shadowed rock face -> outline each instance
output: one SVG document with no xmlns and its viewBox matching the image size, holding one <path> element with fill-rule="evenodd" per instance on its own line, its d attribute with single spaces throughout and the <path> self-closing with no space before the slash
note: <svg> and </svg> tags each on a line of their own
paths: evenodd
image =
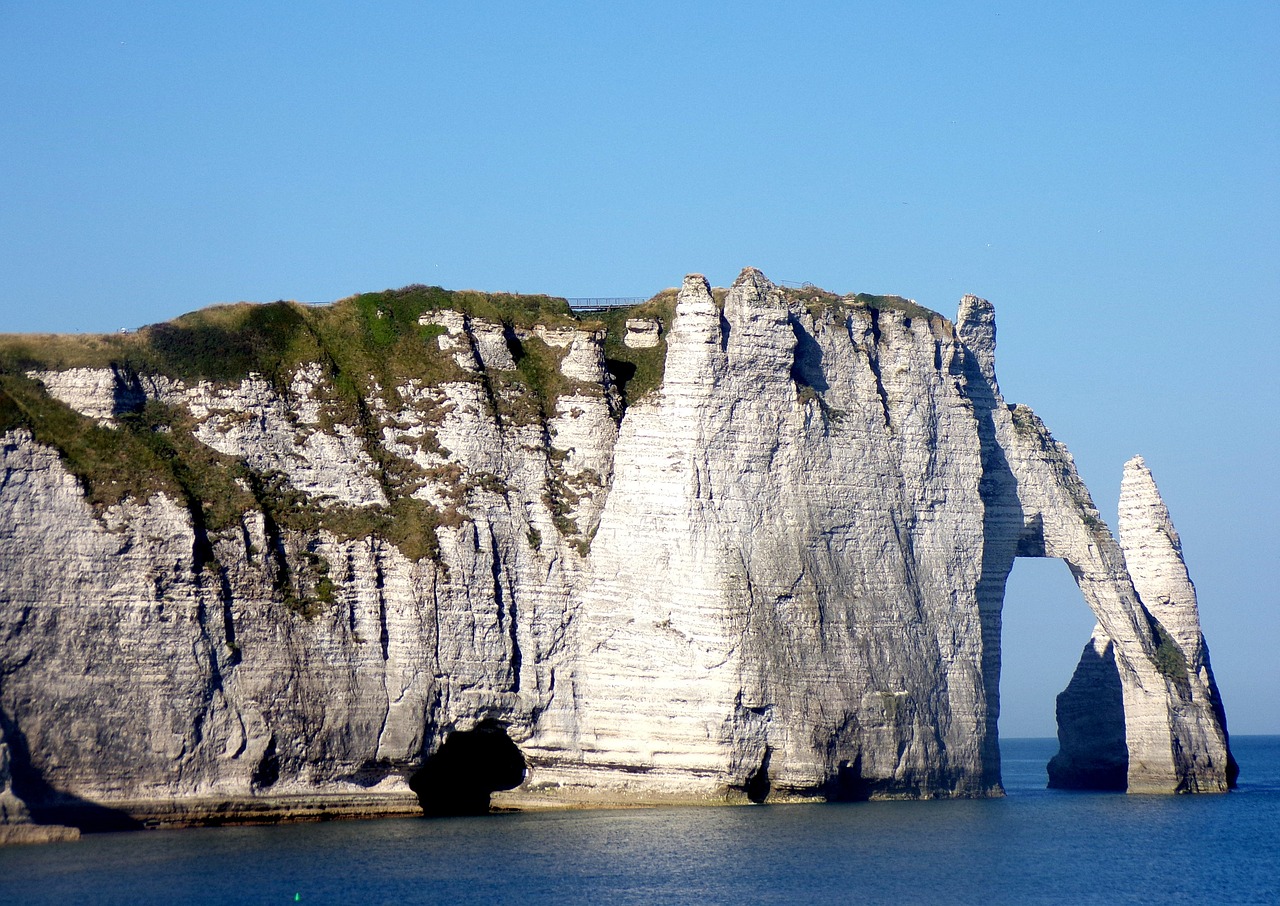
<svg viewBox="0 0 1280 906">
<path fill-rule="evenodd" d="M 317 362 L 270 380 L 254 373 L 222 384 L 89 368 L 38 372 L 46 391 L 96 425 L 153 401 L 189 415 L 193 440 L 244 465 L 244 487 L 278 489 L 346 519 L 289 525 L 252 506 L 229 528 L 210 528 L 189 501 L 161 492 L 95 509 L 59 452 L 17 426 L 0 439 L 0 714 L 25 742 L 13 792 L 51 808 L 61 799 L 101 803 L 405 793 L 407 776 L 429 812 L 482 811 L 491 793 L 517 785 L 559 802 L 980 796 L 1000 793 L 998 737 L 1001 605 L 1015 556 L 1064 558 L 1099 624 L 1060 706 L 1055 783 L 1163 791 L 1225 790 L 1234 778 L 1223 716 L 1175 533 L 1144 466 L 1126 466 L 1119 543 L 1099 517 L 1067 451 L 1026 406 L 1006 404 L 995 377 L 995 313 L 988 302 L 966 295 L 955 323 L 897 298 L 807 297 L 747 269 L 719 301 L 699 275 L 686 278 L 650 349 L 664 352 L 662 385 L 622 410 L 598 325 L 513 328 L 448 310 L 422 313 L 422 354 L 435 376 L 367 390 L 353 417 L 336 408 L 335 377 Z M 433 508 L 432 546 L 401 530 L 344 528 L 397 497 Z M 524 358 L 535 348 L 560 370 L 532 378 Z"/>
<path fill-rule="evenodd" d="M 1123 690 L 1111 644 L 1092 641 L 1085 648 L 1070 684 L 1057 699 L 1057 716 L 1061 749 L 1048 764 L 1049 784 L 1050 788 L 1124 791 L 1128 784 L 1128 751 L 1126 747 Z"/>
</svg>

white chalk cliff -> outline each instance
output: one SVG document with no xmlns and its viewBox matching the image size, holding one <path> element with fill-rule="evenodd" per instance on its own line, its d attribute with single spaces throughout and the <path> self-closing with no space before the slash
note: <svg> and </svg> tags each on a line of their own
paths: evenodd
<svg viewBox="0 0 1280 906">
<path fill-rule="evenodd" d="M 1000 793 L 998 737 L 1001 609 L 1006 579 L 1017 556 L 1064 558 L 1099 623 L 1059 707 L 1061 750 L 1051 771 L 1056 785 L 1173 792 L 1226 790 L 1235 780 L 1226 729 L 1178 540 L 1150 474 L 1138 459 L 1125 466 L 1118 542 L 1101 520 L 1066 451 L 1026 406 L 1005 404 L 995 378 L 993 306 L 966 295 L 955 323 L 911 304 L 875 304 L 853 297 L 814 307 L 748 268 L 720 302 L 700 275 L 686 278 L 669 321 L 625 322 L 629 346 L 666 350 L 660 387 L 623 405 L 598 325 L 518 327 L 445 311 L 423 313 L 424 354 L 449 356 L 447 377 L 363 392 L 356 420 L 333 406 L 335 375 L 320 363 L 300 366 L 286 382 L 252 374 L 221 382 L 103 368 L 31 368 L 26 377 L 88 422 L 110 426 L 150 401 L 186 413 L 194 439 L 244 468 L 241 488 L 280 487 L 324 512 L 382 512 L 397 494 L 438 514 L 430 551 L 395 543 L 392 531 L 337 531 L 327 522 L 293 528 L 268 507 L 249 507 L 229 526 L 209 527 L 193 500 L 163 490 L 96 506 L 67 458 L 18 417 L 0 439 L 0 730 L 13 768 L 0 817 L 49 819 L 88 825 L 180 813 L 195 821 L 229 807 L 286 812 L 301 802 L 405 803 L 409 778 L 452 739 L 513 741 L 529 768 L 507 800 L 569 803 L 982 796 Z M 537 417 L 510 416 L 530 391 L 514 378 L 520 345 L 540 344 L 560 365 L 560 387 Z"/>
</svg>

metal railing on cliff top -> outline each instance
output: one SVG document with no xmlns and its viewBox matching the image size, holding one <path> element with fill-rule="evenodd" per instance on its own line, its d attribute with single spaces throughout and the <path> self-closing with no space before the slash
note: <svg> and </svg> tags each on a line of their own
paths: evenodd
<svg viewBox="0 0 1280 906">
<path fill-rule="evenodd" d="M 628 307 L 648 301 L 650 297 L 582 297 L 578 298 L 565 298 L 571 310 L 578 311 L 594 311 Z M 784 280 L 775 280 L 776 284 L 782 286 L 807 289 L 816 288 L 813 283 Z M 328 305 L 333 302 L 295 300 L 300 304 L 313 306 Z"/>
<path fill-rule="evenodd" d="M 572 310 L 579 311 L 588 311 L 627 307 L 647 301 L 649 297 L 592 297 L 590 298 L 567 298 L 566 300 Z"/>
</svg>

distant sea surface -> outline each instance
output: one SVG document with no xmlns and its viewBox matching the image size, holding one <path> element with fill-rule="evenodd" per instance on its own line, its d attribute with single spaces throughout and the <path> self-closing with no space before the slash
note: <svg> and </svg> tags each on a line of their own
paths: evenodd
<svg viewBox="0 0 1280 906">
<path fill-rule="evenodd" d="M 417 819 L 88 835 L 74 843 L 0 849 L 0 904 L 573 903 L 1185 903 L 1280 903 L 1280 736 L 1245 736 L 1231 740 L 1242 769 L 1239 789 L 1229 795 L 1162 797 L 1046 791 L 1045 764 L 1057 748 L 1051 739 L 1005 740 L 1002 745 L 1006 798 L 992 800 L 529 813 L 455 819 Z"/>
</svg>

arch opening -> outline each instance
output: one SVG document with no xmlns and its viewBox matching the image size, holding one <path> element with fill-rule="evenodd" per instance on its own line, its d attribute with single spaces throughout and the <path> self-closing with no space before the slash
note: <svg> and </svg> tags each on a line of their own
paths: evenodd
<svg viewBox="0 0 1280 906">
<path fill-rule="evenodd" d="M 1082 657 L 1080 643 L 1091 638 L 1096 619 L 1064 560 L 1048 557 L 1024 542 L 1008 577 L 1001 611 L 999 733 L 1001 739 L 1058 737 L 1059 750 L 1046 767 L 1045 784 L 1056 788 L 1125 789 L 1127 766 L 1122 695 L 1111 649 L 1093 653 L 1093 642 L 1087 640 Z M 1069 752 L 1073 741 L 1092 740 L 1089 752 Z"/>
<path fill-rule="evenodd" d="M 528 765 L 520 750 L 497 721 L 485 720 L 473 729 L 450 733 L 438 750 L 426 758 L 421 768 L 409 778 L 409 786 L 418 797 L 425 816 L 433 817 L 488 814 L 492 792 L 514 788 L 524 781 Z"/>
</svg>

